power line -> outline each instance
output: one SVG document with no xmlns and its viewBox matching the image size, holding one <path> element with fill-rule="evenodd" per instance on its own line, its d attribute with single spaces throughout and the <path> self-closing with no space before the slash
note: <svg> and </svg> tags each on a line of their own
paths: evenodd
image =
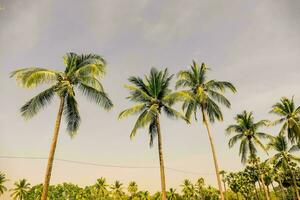
<svg viewBox="0 0 300 200">
<path fill-rule="evenodd" d="M 56 158 L 53 160 L 57 161 L 69 163 L 84 165 L 96 166 L 109 168 L 113 168 L 132 169 L 151 169 L 158 168 L 160 167 L 154 166 L 132 166 L 116 165 L 104 164 L 94 163 L 82 161 L 69 160 L 65 159 Z M 43 157 L 31 157 L 13 156 L 0 156 L 0 159 L 17 159 L 36 160 L 44 160 L 49 158 Z M 212 175 L 212 173 L 203 173 L 188 171 L 183 170 L 169 167 L 166 167 L 164 168 L 175 172 L 187 174 L 202 175 Z"/>
</svg>

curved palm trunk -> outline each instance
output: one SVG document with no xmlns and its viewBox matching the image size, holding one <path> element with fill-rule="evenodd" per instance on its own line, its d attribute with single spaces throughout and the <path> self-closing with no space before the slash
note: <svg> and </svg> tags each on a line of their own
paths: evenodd
<svg viewBox="0 0 300 200">
<path fill-rule="evenodd" d="M 212 152 L 213 156 L 214 163 L 215 167 L 215 171 L 217 179 L 219 191 L 220 191 L 221 200 L 225 200 L 224 197 L 222 187 L 221 180 L 219 172 L 219 168 L 216 155 L 214 143 L 211 133 L 209 125 L 207 118 L 206 113 L 202 112 L 203 117 L 203 121 L 206 127 L 209 139 Z"/>
<path fill-rule="evenodd" d="M 283 200 L 285 199 L 286 195 L 284 188 L 280 179 L 279 180 L 279 185 L 282 197 Z"/>
<path fill-rule="evenodd" d="M 56 120 L 52 142 L 50 151 L 48 159 L 48 163 L 47 165 L 45 178 L 44 180 L 43 191 L 42 195 L 41 200 L 46 200 L 47 198 L 48 189 L 50 181 L 52 168 L 53 164 L 54 156 L 56 148 L 58 136 L 61 120 L 62 115 L 63 111 L 64 103 L 64 99 L 62 96 L 60 99 L 60 104 L 59 109 Z"/>
<path fill-rule="evenodd" d="M 164 163 L 163 157 L 162 144 L 162 139 L 160 127 L 159 117 L 157 117 L 156 120 L 157 125 L 158 141 L 158 146 L 159 156 L 160 166 L 161 182 L 162 196 L 162 200 L 166 200 L 166 185 L 165 180 Z"/>
</svg>

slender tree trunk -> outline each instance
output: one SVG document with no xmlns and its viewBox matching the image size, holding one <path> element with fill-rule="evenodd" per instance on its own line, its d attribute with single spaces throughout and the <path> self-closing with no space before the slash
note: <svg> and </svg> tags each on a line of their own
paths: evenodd
<svg viewBox="0 0 300 200">
<path fill-rule="evenodd" d="M 62 97 L 61 96 L 60 101 L 59 111 L 58 111 L 55 125 L 54 132 L 51 145 L 50 151 L 48 159 L 48 165 L 47 163 L 46 173 L 44 181 L 43 190 L 41 200 L 47 200 L 47 197 L 48 191 L 51 175 L 53 163 L 57 142 L 59 131 L 64 104 L 64 98 Z"/>
<path fill-rule="evenodd" d="M 158 146 L 159 156 L 160 166 L 161 182 L 162 196 L 162 200 L 166 200 L 166 185 L 165 180 L 164 163 L 163 156 L 162 143 L 162 139 L 160 127 L 159 117 L 157 117 L 156 120 L 157 125 L 158 141 Z"/>
<path fill-rule="evenodd" d="M 225 181 L 223 181 L 224 193 L 224 199 L 226 200 L 226 185 Z"/>
<path fill-rule="evenodd" d="M 271 195 L 270 194 L 269 185 L 266 185 L 267 191 L 270 198 Z"/>
<path fill-rule="evenodd" d="M 275 199 L 277 199 L 279 197 L 275 188 L 273 182 L 271 182 L 271 185 L 273 189 L 275 195 Z"/>
<path fill-rule="evenodd" d="M 255 191 L 256 197 L 256 199 L 259 200 L 258 192 L 256 186 L 255 182 L 254 184 Z"/>
<path fill-rule="evenodd" d="M 279 186 L 281 191 L 282 197 L 283 200 L 285 199 L 286 195 L 285 191 L 281 182 L 281 180 L 279 180 Z"/>
<path fill-rule="evenodd" d="M 205 112 L 202 112 L 203 117 L 203 121 L 207 129 L 207 131 L 210 143 L 213 156 L 214 163 L 215 167 L 215 171 L 217 179 L 219 189 L 221 198 L 221 200 L 225 200 L 224 197 L 222 187 L 221 180 L 219 172 L 219 167 L 218 165 L 216 153 L 213 139 L 211 133 L 209 125 L 206 114 Z"/>
<path fill-rule="evenodd" d="M 260 168 L 259 164 L 256 160 L 255 162 L 256 166 L 258 170 L 259 174 L 258 173 L 259 177 L 260 181 L 261 181 L 263 190 L 265 194 L 266 200 L 270 200 L 269 194 L 266 186 L 264 182 L 263 176 L 261 171 Z"/>
</svg>

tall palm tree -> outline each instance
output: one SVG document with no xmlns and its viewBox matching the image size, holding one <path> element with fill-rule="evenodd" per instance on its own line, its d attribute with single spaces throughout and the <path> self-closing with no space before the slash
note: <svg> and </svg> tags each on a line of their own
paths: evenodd
<svg viewBox="0 0 300 200">
<path fill-rule="evenodd" d="M 241 163 L 245 164 L 249 156 L 252 160 L 256 160 L 257 149 L 256 145 L 266 152 L 267 150 L 263 143 L 262 144 L 261 139 L 272 138 L 269 134 L 262 132 L 259 129 L 268 125 L 270 121 L 266 120 L 261 120 L 257 122 L 254 122 L 254 118 L 252 112 L 243 111 L 243 112 L 235 117 L 236 123 L 229 126 L 226 130 L 227 134 L 236 133 L 228 142 L 229 147 L 232 148 L 239 140 L 240 142 L 239 154 L 241 157 Z M 264 182 L 262 174 L 260 172 L 260 179 L 262 183 L 265 195 L 267 200 L 270 199 Z M 259 170 L 258 162 L 255 163 L 258 169 Z"/>
<path fill-rule="evenodd" d="M 123 194 L 124 196 L 123 188 L 123 184 L 119 181 L 115 181 L 113 185 L 111 185 L 111 192 L 114 200 L 117 200 L 122 199 Z"/>
<path fill-rule="evenodd" d="M 150 147 L 153 145 L 154 139 L 157 135 L 158 139 L 158 147 L 160 167 L 161 182 L 162 196 L 162 200 L 166 200 L 166 188 L 164 167 L 164 163 L 162 145 L 162 136 L 160 126 L 160 117 L 162 110 L 168 117 L 177 118 L 181 118 L 186 120 L 184 116 L 169 105 L 173 100 L 173 96 L 169 87 L 170 82 L 173 76 L 168 74 L 167 68 L 163 71 L 159 71 L 153 67 L 150 72 L 150 75 L 145 77 L 145 80 L 139 77 L 130 77 L 129 82 L 133 85 L 127 85 L 126 88 L 130 90 L 130 96 L 127 98 L 138 104 L 130 108 L 123 111 L 119 114 L 119 119 L 135 114 L 140 114 L 129 137 L 132 138 L 136 135 L 137 129 L 147 126 L 149 130 L 150 142 Z"/>
<path fill-rule="evenodd" d="M 293 143 L 295 143 L 300 142 L 300 106 L 296 107 L 294 101 L 293 96 L 291 99 L 285 98 L 287 97 L 282 97 L 280 101 L 273 105 L 271 111 L 269 112 L 278 115 L 280 118 L 274 121 L 272 125 L 283 124 L 279 133 L 280 135 L 284 135 L 287 134 L 289 140 Z"/>
<path fill-rule="evenodd" d="M 196 198 L 196 190 L 194 186 L 191 182 L 190 180 L 186 179 L 183 182 L 182 186 L 181 184 L 183 196 L 185 199 L 189 199 L 191 200 Z"/>
<path fill-rule="evenodd" d="M 9 191 L 12 191 L 11 198 L 12 196 L 14 200 L 24 200 L 27 194 L 30 189 L 30 183 L 28 183 L 26 179 L 21 179 L 23 180 L 19 180 L 19 181 L 14 183 L 15 188 L 14 188 Z"/>
<path fill-rule="evenodd" d="M 0 197 L 6 190 L 7 192 L 7 189 L 4 185 L 4 183 L 8 181 L 6 178 L 5 174 L 1 172 L 0 173 Z"/>
<path fill-rule="evenodd" d="M 107 195 L 108 191 L 107 189 L 108 185 L 105 178 L 101 177 L 102 178 L 97 179 L 96 184 L 95 182 L 94 188 L 96 191 L 97 195 L 101 197 L 105 197 Z"/>
<path fill-rule="evenodd" d="M 294 172 L 291 167 L 291 162 L 294 161 L 300 162 L 300 158 L 294 155 L 292 153 L 300 150 L 300 144 L 296 145 L 294 145 L 290 148 L 288 148 L 288 144 L 287 140 L 284 136 L 280 135 L 276 137 L 273 137 L 271 141 L 268 145 L 268 148 L 276 151 L 277 153 L 274 155 L 272 159 L 274 163 L 274 167 L 278 169 L 279 168 L 290 171 L 292 175 L 293 184 L 296 196 L 298 200 L 300 200 L 300 197 L 298 188 Z"/>
<path fill-rule="evenodd" d="M 51 102 L 56 93 L 60 100 L 59 109 L 57 115 L 48 161 L 45 177 L 42 198 L 42 200 L 46 200 L 51 174 L 60 125 L 62 115 L 64 115 L 67 123 L 67 130 L 71 137 L 75 136 L 79 127 L 80 122 L 80 118 L 74 91 L 74 87 L 77 87 L 77 89 L 90 99 L 102 107 L 107 110 L 114 106 L 104 91 L 103 87 L 99 80 L 100 77 L 105 74 L 106 61 L 101 56 L 93 54 L 83 55 L 78 55 L 74 53 L 67 53 L 64 57 L 64 62 L 66 66 L 65 71 L 59 71 L 35 67 L 26 68 L 15 71 L 11 73 L 11 77 L 15 77 L 21 86 L 28 88 L 33 88 L 42 84 L 52 84 L 49 88 L 43 91 L 28 101 L 25 105 L 21 107 L 21 114 L 26 120 L 37 114 L 40 110 Z"/>
<path fill-rule="evenodd" d="M 176 84 L 176 88 L 182 87 L 188 89 L 178 92 L 178 99 L 184 99 L 183 108 L 186 112 L 186 116 L 189 120 L 192 114 L 194 114 L 196 120 L 197 111 L 200 110 L 203 122 L 207 130 L 214 161 L 215 169 L 219 190 L 221 195 L 221 199 L 224 200 L 222 189 L 221 180 L 219 173 L 219 167 L 213 139 L 210 127 L 210 121 L 212 124 L 215 120 L 222 121 L 223 117 L 222 113 L 218 104 L 222 104 L 229 108 L 230 106 L 230 102 L 224 95 L 225 90 L 228 89 L 235 93 L 236 91 L 235 87 L 231 83 L 226 81 L 208 80 L 207 77 L 207 73 L 209 69 L 203 62 L 200 68 L 194 60 L 190 70 L 184 70 L 179 72 L 177 76 L 178 80 Z"/>
</svg>

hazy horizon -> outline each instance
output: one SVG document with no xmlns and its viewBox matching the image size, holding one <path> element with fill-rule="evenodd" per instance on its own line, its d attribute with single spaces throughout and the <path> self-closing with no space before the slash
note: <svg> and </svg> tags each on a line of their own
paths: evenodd
<svg viewBox="0 0 300 200">
<path fill-rule="evenodd" d="M 32 185 L 43 182 L 47 160 L 3 159 L 2 156 L 47 157 L 49 150 L 58 104 L 57 98 L 45 109 L 29 121 L 25 121 L 20 115 L 19 108 L 45 86 L 30 90 L 19 87 L 14 79 L 9 78 L 9 72 L 22 67 L 35 66 L 64 70 L 62 56 L 68 52 L 101 54 L 107 61 L 107 75 L 101 80 L 115 107 L 108 113 L 89 101 L 81 95 L 77 95 L 82 122 L 78 135 L 72 140 L 65 131 L 65 125 L 63 120 L 56 152 L 56 158 L 109 165 L 132 166 L 159 166 L 157 147 L 149 148 L 149 139 L 147 130 L 139 130 L 134 141 L 128 138 L 136 117 L 121 120 L 117 120 L 118 113 L 133 104 L 126 99 L 128 92 L 123 86 L 131 75 L 143 76 L 148 73 L 153 66 L 159 69 L 169 68 L 170 73 L 174 74 L 183 69 L 188 69 L 193 59 L 200 63 L 204 62 L 212 69 L 209 73 L 211 79 L 227 80 L 237 86 L 237 94 L 226 93 L 232 104 L 231 110 L 223 107 L 224 121 L 213 124 L 212 129 L 221 169 L 235 171 L 242 168 L 237 146 L 229 150 L 227 143 L 229 138 L 224 133 L 224 129 L 233 122 L 233 116 L 244 110 L 254 111 L 255 120 L 275 118 L 268 113 L 272 105 L 283 96 L 294 97 L 296 104 L 300 105 L 300 89 L 299 85 L 300 73 L 300 2 L 295 0 L 279 1 L 229 1 L 199 1 L 195 0 L 181 1 L 155 1 L 145 0 L 121 1 L 96 0 L 86 1 L 40 1 L 34 0 L 24 1 L 0 0 L 0 86 L 1 93 L 0 134 L 0 171 L 4 172 L 10 180 L 8 187 L 12 186 L 13 182 L 21 178 L 27 178 Z M 167 188 L 178 188 L 184 178 L 195 180 L 199 177 L 205 177 L 206 183 L 216 186 L 213 161 L 206 131 L 199 120 L 188 126 L 182 121 L 163 118 L 161 123 L 166 167 L 199 173 L 199 176 L 166 170 Z M 106 177 L 110 184 L 117 179 L 126 183 L 134 179 L 141 188 L 155 191 L 160 189 L 159 169 L 126 169 L 84 165 L 57 161 L 54 165 L 51 184 L 66 182 L 72 182 L 79 185 L 91 185 L 100 177 Z M 275 135 L 279 129 L 276 128 L 266 130 Z M 172 82 L 172 90 L 175 81 L 175 77 Z M 266 154 L 260 154 L 265 159 Z"/>
</svg>

